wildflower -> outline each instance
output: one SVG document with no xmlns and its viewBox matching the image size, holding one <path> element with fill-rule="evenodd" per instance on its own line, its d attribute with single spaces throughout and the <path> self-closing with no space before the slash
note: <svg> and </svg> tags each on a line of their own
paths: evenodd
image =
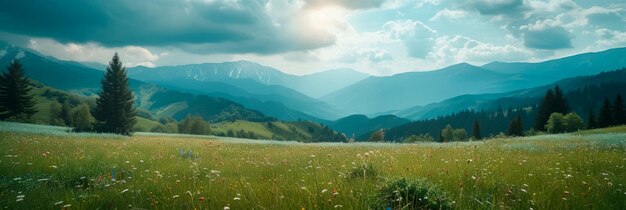
<svg viewBox="0 0 626 210">
<path fill-rule="evenodd" d="M 467 165 L 468 164 L 472 163 L 474 161 L 471 159 L 467 159 L 466 163 L 467 161 Z"/>
<path fill-rule="evenodd" d="M 204 201 L 205 199 L 205 197 L 201 196 L 202 197 L 198 197 L 199 202 L 200 201 Z"/>
<path fill-rule="evenodd" d="M 175 195 L 171 198 L 176 198 L 181 197 L 179 195 Z"/>
<path fill-rule="evenodd" d="M 230 210 L 230 209 L 227 205 L 226 207 L 225 205 L 224 210 Z"/>
<path fill-rule="evenodd" d="M 141 160 L 138 162 L 143 163 L 144 163 L 144 160 Z"/>
<path fill-rule="evenodd" d="M 41 178 L 43 179 L 38 179 L 37 182 L 47 181 L 50 179 L 46 178 Z"/>
<path fill-rule="evenodd" d="M 56 205 L 54 206 L 62 204 L 64 201 L 59 201 L 55 203 L 52 205 Z"/>
<path fill-rule="evenodd" d="M 342 208 L 344 206 L 340 205 L 335 205 L 334 208 Z"/>
<path fill-rule="evenodd" d="M 71 204 L 67 204 L 63 206 L 63 208 L 67 208 L 71 207 Z"/>
<path fill-rule="evenodd" d="M 312 158 L 313 158 L 317 157 L 314 155 L 309 156 Z"/>
<path fill-rule="evenodd" d="M 527 193 L 527 190 L 525 189 L 521 189 L 522 192 Z"/>
<path fill-rule="evenodd" d="M 129 191 L 129 189 L 123 189 L 125 190 L 121 191 L 122 194 Z"/>
<path fill-rule="evenodd" d="M 131 162 L 127 160 L 127 161 L 124 162 L 127 164 L 129 164 Z"/>
<path fill-rule="evenodd" d="M 184 148 L 181 148 L 180 152 L 180 156 L 183 157 L 184 157 L 185 153 Z"/>
<path fill-rule="evenodd" d="M 323 193 L 324 193 L 328 191 L 327 189 L 324 189 L 320 192 Z"/>
</svg>

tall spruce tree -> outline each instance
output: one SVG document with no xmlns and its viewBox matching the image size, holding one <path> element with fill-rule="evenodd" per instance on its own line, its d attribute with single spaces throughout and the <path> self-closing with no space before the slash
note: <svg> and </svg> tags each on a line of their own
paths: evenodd
<svg viewBox="0 0 626 210">
<path fill-rule="evenodd" d="M 126 69 L 122 64 L 117 53 L 115 53 L 107 68 L 106 72 L 102 81 L 102 89 L 97 100 L 97 106 L 95 110 L 94 116 L 96 120 L 94 127 L 97 132 L 122 134 L 123 135 L 129 135 L 135 122 L 136 111 L 134 107 L 134 96 L 128 85 L 128 79 L 126 73 Z"/>
<path fill-rule="evenodd" d="M 554 101 L 555 97 L 554 93 L 552 89 L 549 89 L 541 102 L 536 113 L 536 118 L 534 128 L 537 131 L 545 131 L 545 125 L 551 114 L 554 109 Z"/>
<path fill-rule="evenodd" d="M 511 136 L 523 136 L 523 130 L 521 118 L 518 114 L 518 116 L 510 122 L 508 129 L 508 134 Z"/>
<path fill-rule="evenodd" d="M 34 106 L 33 97 L 28 93 L 31 89 L 30 80 L 25 76 L 24 69 L 21 64 L 16 58 L 9 65 L 6 72 L 2 73 L 0 76 L 0 120 L 16 120 L 20 121 L 29 119 L 33 114 L 37 112 Z"/>
<path fill-rule="evenodd" d="M 626 113 L 625 115 L 623 100 L 620 94 L 617 94 L 612 108 L 613 116 L 613 124 L 616 125 L 621 125 L 626 124 Z"/>
<path fill-rule="evenodd" d="M 552 113 L 557 112 L 562 114 L 565 115 L 570 112 L 570 108 L 567 101 L 564 96 L 563 92 L 559 85 L 556 85 L 554 89 L 554 98 L 553 105 L 554 111 L 553 109 Z"/>
<path fill-rule="evenodd" d="M 607 96 L 604 101 L 598 118 L 598 124 L 600 128 L 609 127 L 609 126 L 613 125 L 613 113 L 611 109 L 611 105 L 609 100 Z"/>
<path fill-rule="evenodd" d="M 587 129 L 593 129 L 597 127 L 596 123 L 596 119 L 593 109 L 589 109 L 589 113 L 587 123 Z"/>
<path fill-rule="evenodd" d="M 482 139 L 481 131 L 480 130 L 480 126 L 478 120 L 475 120 L 473 124 L 472 131 L 472 136 L 477 140 Z"/>
</svg>

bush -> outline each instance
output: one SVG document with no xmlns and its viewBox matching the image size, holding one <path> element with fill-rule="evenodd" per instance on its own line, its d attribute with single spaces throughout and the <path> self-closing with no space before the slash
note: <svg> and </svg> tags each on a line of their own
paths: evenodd
<svg viewBox="0 0 626 210">
<path fill-rule="evenodd" d="M 370 137 L 368 141 L 373 142 L 380 142 L 384 141 L 384 131 L 385 130 L 381 129 L 380 130 L 373 132 Z"/>
<path fill-rule="evenodd" d="M 453 204 L 450 197 L 447 194 L 440 186 L 433 184 L 424 179 L 407 180 L 406 178 L 396 179 L 385 184 L 379 191 L 376 198 L 376 202 L 372 205 L 373 209 L 452 209 Z"/>
<path fill-rule="evenodd" d="M 548 133 L 561 133 L 565 132 L 565 127 L 563 118 L 564 116 L 560 113 L 552 113 L 549 118 L 545 127 Z"/>
<path fill-rule="evenodd" d="M 403 142 L 406 143 L 424 142 L 434 142 L 434 138 L 427 133 L 426 134 L 414 135 L 412 135 L 404 139 Z"/>
<path fill-rule="evenodd" d="M 374 168 L 372 164 L 363 164 L 353 169 L 352 170 L 349 175 L 350 180 L 351 179 L 355 179 L 360 178 L 364 179 L 368 178 L 372 179 L 377 177 L 378 175 L 378 173 L 375 167 Z"/>
</svg>

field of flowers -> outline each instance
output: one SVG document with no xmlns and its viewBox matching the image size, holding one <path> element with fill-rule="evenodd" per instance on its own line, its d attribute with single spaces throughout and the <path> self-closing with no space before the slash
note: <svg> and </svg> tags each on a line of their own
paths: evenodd
<svg viewBox="0 0 626 210">
<path fill-rule="evenodd" d="M 130 209 L 134 208 L 151 209 L 366 209 L 376 206 L 376 196 L 384 183 L 397 178 L 423 178 L 441 187 L 449 196 L 455 209 L 626 209 L 626 128 L 613 129 L 609 133 L 600 131 L 584 133 L 444 144 L 305 144 L 293 142 L 275 142 L 178 135 L 161 135 L 141 133 L 131 137 L 88 134 L 69 134 L 52 127 L 23 127 L 27 125 L 2 123 L 0 129 L 0 208 L 9 209 Z M 376 172 L 376 176 L 350 178 L 351 172 L 364 165 Z"/>
</svg>

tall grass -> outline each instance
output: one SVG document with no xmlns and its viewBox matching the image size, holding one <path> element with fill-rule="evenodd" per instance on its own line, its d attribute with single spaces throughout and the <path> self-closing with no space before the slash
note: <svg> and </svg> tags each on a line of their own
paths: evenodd
<svg viewBox="0 0 626 210">
<path fill-rule="evenodd" d="M 609 209 L 626 209 L 626 158 L 625 135 L 621 133 L 596 133 L 580 135 L 573 134 L 496 140 L 482 142 L 439 144 L 308 144 L 289 142 L 256 141 L 183 135 L 155 135 L 144 133 L 130 137 L 89 134 L 73 134 L 46 127 L 25 127 L 15 124 L 19 128 L 8 128 L 6 123 L 1 123 L 0 131 L 0 207 L 10 209 L 58 209 L 67 206 L 78 209 L 144 208 L 149 209 L 222 209 L 227 206 L 231 209 L 366 209 L 372 206 L 379 189 L 389 180 L 400 178 L 422 178 L 440 186 L 452 198 L 454 209 L 579 209 L 586 208 Z M 350 173 L 365 164 L 376 170 L 377 179 L 349 179 Z M 192 152 L 191 156 L 180 154 L 181 149 Z M 44 133 L 35 129 L 52 129 Z"/>
</svg>

